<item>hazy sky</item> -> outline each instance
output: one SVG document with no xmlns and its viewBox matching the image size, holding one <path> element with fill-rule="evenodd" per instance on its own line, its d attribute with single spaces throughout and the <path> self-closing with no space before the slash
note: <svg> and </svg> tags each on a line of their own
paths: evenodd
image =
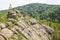
<svg viewBox="0 0 60 40">
<path fill-rule="evenodd" d="M 13 8 L 14 7 L 25 5 L 31 3 L 42 3 L 51 4 L 58 5 L 56 4 L 60 5 L 60 0 L 0 0 L 0 10 L 8 9 L 10 3 L 11 3 Z"/>
</svg>

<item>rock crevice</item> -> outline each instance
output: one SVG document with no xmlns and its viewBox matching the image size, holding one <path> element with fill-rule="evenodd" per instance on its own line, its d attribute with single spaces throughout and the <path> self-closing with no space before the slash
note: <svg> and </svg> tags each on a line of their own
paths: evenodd
<svg viewBox="0 0 60 40">
<path fill-rule="evenodd" d="M 30 18 L 25 19 L 22 15 L 17 9 L 17 11 L 15 10 L 11 11 L 13 12 L 8 12 L 7 17 L 9 20 L 9 24 L 7 23 L 0 23 L 0 29 L 1 27 L 0 32 L 0 40 L 52 40 L 50 35 L 55 31 L 50 27 L 43 24 L 36 23 L 38 22 L 33 18 L 32 17 Z M 18 14 L 18 15 L 17 16 L 17 14 Z M 21 15 L 21 16 L 20 17 L 20 15 Z M 12 23 L 12 24 L 11 25 L 11 23 Z M 6 26 L 6 24 L 7 24 L 7 25 Z"/>
</svg>

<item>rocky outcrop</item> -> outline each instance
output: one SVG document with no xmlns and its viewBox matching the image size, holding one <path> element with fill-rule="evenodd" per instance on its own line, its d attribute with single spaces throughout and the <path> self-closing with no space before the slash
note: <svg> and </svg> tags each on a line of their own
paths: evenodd
<svg viewBox="0 0 60 40">
<path fill-rule="evenodd" d="M 2 29 L 6 27 L 5 23 L 0 23 L 0 28 Z"/>
<path fill-rule="evenodd" d="M 0 40 L 52 40 L 50 35 L 55 31 L 50 27 L 43 24 L 39 24 L 39 23 L 37 23 L 37 21 L 33 18 L 32 17 L 27 20 L 26 19 L 21 19 L 24 18 L 22 15 L 21 17 L 18 17 L 18 20 L 15 19 L 12 17 L 9 16 L 10 17 L 10 21 L 12 24 L 11 25 L 13 24 L 12 28 L 8 28 L 11 27 L 11 26 L 8 25 L 8 23 L 0 23 L 0 27 L 1 29 L 0 29 Z M 14 12 L 12 12 L 16 14 L 16 13 L 19 13 L 15 9 Z M 11 12 L 10 12 L 11 13 Z M 8 14 L 9 15 L 9 14 Z M 16 22 L 16 23 L 15 22 Z M 7 25 L 6 24 L 7 24 Z M 8 25 L 8 26 L 7 26 Z"/>
<path fill-rule="evenodd" d="M 8 40 L 4 35 L 0 33 L 0 40 Z"/>
<path fill-rule="evenodd" d="M 37 23 L 35 19 L 34 18 L 30 18 L 32 19 L 29 19 L 30 24 L 33 25 Z"/>
</svg>

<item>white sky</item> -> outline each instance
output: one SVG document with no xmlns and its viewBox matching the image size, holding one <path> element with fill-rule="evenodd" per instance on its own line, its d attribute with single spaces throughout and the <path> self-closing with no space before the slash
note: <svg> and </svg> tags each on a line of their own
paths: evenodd
<svg viewBox="0 0 60 40">
<path fill-rule="evenodd" d="M 0 0 L 0 10 L 3 10 L 8 9 L 10 3 L 11 3 L 13 8 L 14 7 L 25 5 L 31 3 L 44 3 L 49 4 L 60 5 L 60 0 Z"/>
</svg>

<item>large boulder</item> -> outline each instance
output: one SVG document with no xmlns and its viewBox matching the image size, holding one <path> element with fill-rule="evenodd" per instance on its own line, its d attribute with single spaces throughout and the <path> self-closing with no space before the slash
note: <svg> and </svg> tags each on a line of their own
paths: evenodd
<svg viewBox="0 0 60 40">
<path fill-rule="evenodd" d="M 12 12 L 8 12 L 7 18 L 15 18 L 16 14 L 13 10 Z"/>
<path fill-rule="evenodd" d="M 32 19 L 29 19 L 30 24 L 33 25 L 37 23 L 35 19 L 34 18 L 30 18 Z"/>
<path fill-rule="evenodd" d="M 0 28 L 3 28 L 1 29 L 6 28 L 6 24 L 4 23 L 0 23 Z"/>
<path fill-rule="evenodd" d="M 8 39 L 4 34 L 0 33 L 0 40 L 8 40 Z"/>
<path fill-rule="evenodd" d="M 7 28 L 5 28 L 1 30 L 1 33 L 6 35 L 4 36 L 11 37 L 13 34 L 13 32 Z"/>
<path fill-rule="evenodd" d="M 5 38 L 4 37 L 0 35 L 0 40 L 5 40 Z"/>
<path fill-rule="evenodd" d="M 46 32 L 50 34 L 52 34 L 54 32 L 53 28 L 50 27 L 43 24 L 42 25 L 44 29 L 45 27 Z"/>
</svg>

